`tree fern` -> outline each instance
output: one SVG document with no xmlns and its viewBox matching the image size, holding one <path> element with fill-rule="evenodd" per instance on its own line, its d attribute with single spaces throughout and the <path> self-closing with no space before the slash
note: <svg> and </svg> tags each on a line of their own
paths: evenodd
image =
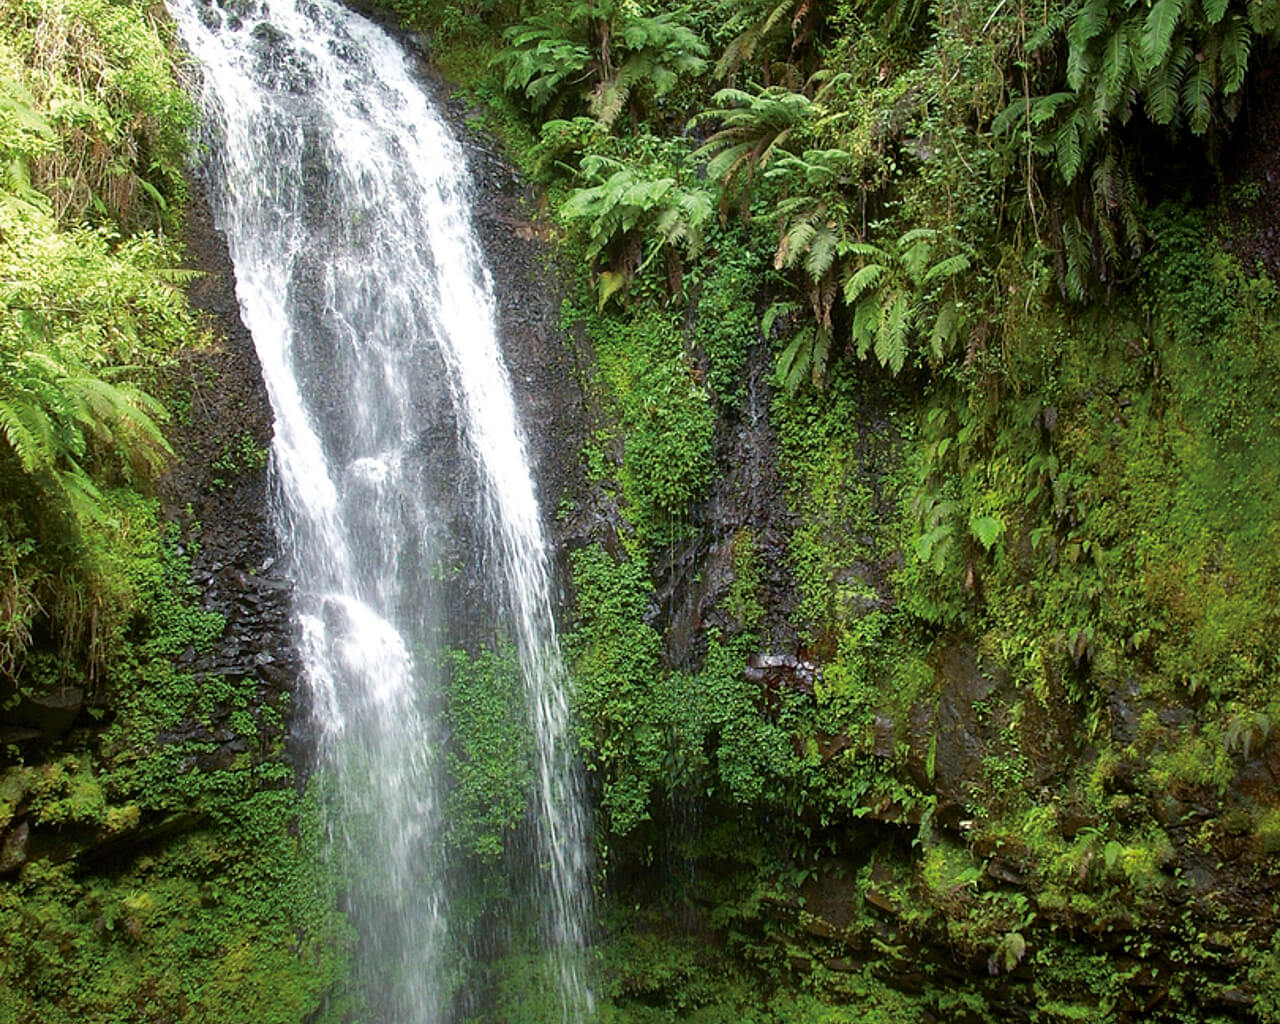
<svg viewBox="0 0 1280 1024">
<path fill-rule="evenodd" d="M 802 62 L 821 17 L 821 4 L 807 0 L 722 0 L 720 7 L 728 16 L 727 23 L 731 31 L 737 32 L 716 63 L 715 73 L 720 79 L 731 75 L 766 51 L 783 58 L 790 63 Z"/>
<path fill-rule="evenodd" d="M 638 91 L 660 97 L 671 90 L 682 76 L 701 73 L 706 65 L 707 46 L 685 22 L 681 11 L 645 16 L 630 4 L 615 0 L 587 1 L 572 4 L 566 12 L 535 14 L 504 32 L 506 45 L 494 60 L 505 66 L 504 89 L 522 93 L 533 110 L 556 109 L 575 103 L 584 104 L 603 126 L 611 126 L 623 110 L 633 103 Z"/>
<path fill-rule="evenodd" d="M 694 156 L 708 159 L 708 174 L 722 183 L 724 205 L 737 195 L 746 204 L 754 175 L 767 167 L 771 159 L 784 152 L 794 133 L 815 122 L 823 111 L 820 101 L 816 102 L 803 93 L 779 87 L 768 87 L 752 93 L 734 89 L 721 89 L 712 98 L 714 107 L 703 111 L 694 119 L 695 123 L 716 119 L 720 126 Z"/>
<path fill-rule="evenodd" d="M 587 157 L 582 164 L 583 176 L 597 183 L 573 190 L 561 209 L 564 217 L 582 226 L 586 256 L 598 267 L 601 306 L 661 253 L 668 251 L 695 259 L 702 248 L 704 232 L 714 212 L 714 198 L 706 189 L 682 187 L 671 176 L 650 177 L 643 169 L 603 157 Z"/>
</svg>

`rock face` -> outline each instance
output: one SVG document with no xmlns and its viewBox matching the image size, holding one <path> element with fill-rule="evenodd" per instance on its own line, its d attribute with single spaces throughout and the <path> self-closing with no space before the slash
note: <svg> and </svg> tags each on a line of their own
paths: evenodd
<svg viewBox="0 0 1280 1024">
<path fill-rule="evenodd" d="M 538 194 L 498 152 L 493 139 L 479 134 L 466 123 L 471 111 L 436 88 L 434 98 L 467 150 L 474 198 L 471 214 L 492 276 L 497 303 L 498 333 L 525 436 L 543 517 L 559 559 L 555 573 L 563 597 L 567 592 L 568 570 L 562 558 L 573 540 L 574 525 L 559 521 L 555 513 L 565 498 L 583 493 L 584 481 L 580 455 L 586 435 L 587 410 L 582 386 L 581 355 L 559 327 L 564 288 L 554 260 L 551 223 L 543 217 Z"/>
<path fill-rule="evenodd" d="M 180 665 L 199 676 L 262 680 L 263 701 L 293 692 L 300 668 L 291 622 L 291 582 L 282 572 L 269 503 L 268 452 L 272 437 L 272 415 L 251 335 L 240 320 L 233 268 L 224 238 L 217 232 L 204 196 L 203 183 L 193 182 L 186 226 L 188 264 L 203 273 L 188 289 L 191 306 L 210 315 L 221 342 L 208 350 L 185 353 L 178 371 L 191 387 L 191 415 L 179 425 L 172 445 L 184 458 L 162 483 L 161 495 L 168 517 L 180 524 L 201 606 L 222 616 L 227 625 L 210 650 L 197 654 L 189 650 L 178 658 Z"/>
<path fill-rule="evenodd" d="M 288 709 L 299 669 L 291 622 L 289 580 L 280 574 L 268 500 L 267 448 L 271 439 L 271 415 L 251 337 L 240 322 L 230 259 L 202 199 L 192 201 L 186 226 L 188 266 L 203 273 L 190 287 L 191 306 L 208 316 L 215 342 L 208 348 L 184 352 L 161 385 L 161 393 L 189 397 L 189 410 L 171 425 L 168 438 L 179 457 L 157 487 L 164 516 L 179 527 L 178 551 L 190 562 L 190 583 L 202 609 L 218 614 L 226 625 L 206 649 L 189 648 L 175 657 L 174 671 L 191 674 L 197 693 L 210 681 L 240 683 L 253 693 L 244 709 L 260 727 L 255 751 L 227 723 L 234 708 L 214 701 L 211 710 L 156 732 L 153 748 L 134 756 L 161 756 L 166 746 L 191 740 L 205 746 L 198 767 L 223 768 L 245 754 L 266 760 L 281 756 L 269 752 L 290 724 Z M 0 742 L 21 745 L 27 767 L 10 776 L 0 826 L 0 874 L 14 871 L 30 860 L 92 862 L 198 826 L 204 815 L 135 808 L 103 824 L 49 829 L 30 820 L 28 805 L 33 780 L 63 771 L 68 757 L 97 747 L 102 729 L 111 724 L 117 713 L 109 683 L 89 698 L 81 687 L 64 685 L 45 695 L 27 696 L 0 714 Z M 93 773 L 77 768 L 83 786 L 97 786 Z M 91 758 L 95 770 L 111 757 L 99 751 Z M 201 183 L 192 181 L 191 194 L 201 196 Z"/>
</svg>

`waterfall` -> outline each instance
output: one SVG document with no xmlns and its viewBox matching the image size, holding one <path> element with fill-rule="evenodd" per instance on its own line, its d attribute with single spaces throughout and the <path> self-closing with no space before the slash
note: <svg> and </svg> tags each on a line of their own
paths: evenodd
<svg viewBox="0 0 1280 1024">
<path fill-rule="evenodd" d="M 445 648 L 471 629 L 514 645 L 526 699 L 522 713 L 537 744 L 527 870 L 511 878 L 539 908 L 541 944 L 554 965 L 565 1021 L 582 1020 L 590 1004 L 579 964 L 587 913 L 586 822 L 568 734 L 568 708 L 549 595 L 549 556 L 524 440 L 498 343 L 492 282 L 470 224 L 466 160 L 421 88 L 401 47 L 376 26 L 328 0 L 168 0 L 183 40 L 201 66 L 212 206 L 230 247 L 243 319 L 253 335 L 276 420 L 271 464 L 277 528 L 294 577 L 296 616 L 332 842 L 347 875 L 344 904 L 359 933 L 359 973 L 378 1020 L 432 1024 L 456 1019 L 451 913 L 462 894 L 444 842 L 448 732 L 442 719 Z"/>
</svg>

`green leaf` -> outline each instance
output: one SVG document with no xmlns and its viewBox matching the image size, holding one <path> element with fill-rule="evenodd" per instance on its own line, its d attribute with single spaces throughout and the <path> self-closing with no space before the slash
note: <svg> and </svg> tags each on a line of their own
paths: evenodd
<svg viewBox="0 0 1280 1024">
<path fill-rule="evenodd" d="M 947 303 L 941 310 L 935 322 L 930 341 L 930 349 L 934 359 L 939 362 L 948 354 L 957 335 L 961 321 L 961 312 L 954 303 Z"/>
<path fill-rule="evenodd" d="M 1066 184 L 1070 184 L 1080 169 L 1083 157 L 1080 136 L 1079 118 L 1076 116 L 1065 122 L 1056 135 L 1054 146 L 1058 170 Z"/>
<path fill-rule="evenodd" d="M 887 268 L 883 264 L 869 263 L 859 269 L 846 280 L 844 287 L 844 294 L 846 303 L 851 305 L 856 302 L 869 290 L 875 287 L 883 278 L 887 272 Z"/>
<path fill-rule="evenodd" d="M 1207 130 L 1211 120 L 1212 110 L 1213 84 L 1211 70 L 1206 62 L 1195 64 L 1183 87 L 1181 104 L 1183 112 L 1193 133 L 1202 134 Z"/>
<path fill-rule="evenodd" d="M 971 517 L 969 521 L 969 529 L 972 536 L 989 552 L 1003 535 L 1004 531 L 1004 525 L 1000 519 L 992 516 L 981 516 L 979 517 Z"/>
<path fill-rule="evenodd" d="M 1075 50 L 1083 50 L 1089 42 L 1102 33 L 1107 26 L 1109 13 L 1107 0 L 1086 0 L 1073 20 L 1067 34 L 1069 46 Z"/>
<path fill-rule="evenodd" d="M 1245 79 L 1253 38 L 1253 34 L 1247 23 L 1241 17 L 1233 15 L 1229 20 L 1223 30 L 1219 58 L 1223 73 L 1222 93 L 1228 96 L 1240 89 Z"/>
<path fill-rule="evenodd" d="M 1205 19 L 1210 25 L 1214 25 L 1221 21 L 1225 14 L 1229 6 L 1230 0 L 1201 0 L 1201 6 Z"/>
<path fill-rule="evenodd" d="M 907 295 L 900 291 L 882 308 L 879 328 L 876 335 L 875 353 L 882 366 L 887 366 L 895 376 L 900 372 L 905 364 L 907 352 L 907 341 L 912 322 L 911 309 Z"/>
<path fill-rule="evenodd" d="M 625 275 L 617 271 L 607 270 L 600 273 L 598 283 L 599 299 L 598 308 L 602 310 L 607 301 L 619 291 L 626 283 Z"/>
<path fill-rule="evenodd" d="M 1153 68 L 1163 63 L 1167 59 L 1174 32 L 1179 25 L 1186 0 L 1156 0 L 1148 13 L 1144 23 L 1141 38 L 1141 51 L 1147 69 Z"/>
<path fill-rule="evenodd" d="M 922 284 L 927 286 L 935 281 L 948 279 L 968 269 L 971 265 L 969 256 L 961 252 L 939 261 L 932 266 L 924 276 Z"/>
<path fill-rule="evenodd" d="M 1178 114 L 1180 96 L 1184 75 L 1193 55 L 1190 45 L 1184 40 L 1178 40 L 1163 64 L 1151 71 L 1146 82 L 1144 91 L 1147 113 L 1156 124 L 1166 125 L 1171 124 Z"/>
<path fill-rule="evenodd" d="M 821 230 L 817 231 L 809 247 L 808 254 L 805 261 L 805 269 L 811 280 L 816 281 L 823 277 L 831 267 L 835 254 L 838 240 L 838 236 L 832 228 L 824 226 Z"/>
</svg>

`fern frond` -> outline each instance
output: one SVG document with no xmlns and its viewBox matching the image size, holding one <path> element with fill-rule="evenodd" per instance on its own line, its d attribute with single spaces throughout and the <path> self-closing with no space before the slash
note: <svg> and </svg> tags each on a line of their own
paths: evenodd
<svg viewBox="0 0 1280 1024">
<path fill-rule="evenodd" d="M 899 373 L 905 364 L 908 334 L 912 326 L 911 305 L 909 298 L 904 292 L 898 292 L 882 307 L 879 328 L 876 334 L 875 354 L 881 365 L 889 368 L 895 375 Z"/>
<path fill-rule="evenodd" d="M 1078 92 L 1086 77 L 1094 70 L 1090 43 L 1106 29 L 1109 13 L 1107 0 L 1087 0 L 1080 7 L 1068 30 L 1068 66 L 1067 77 L 1070 87 Z"/>
<path fill-rule="evenodd" d="M 1057 168 L 1064 182 L 1068 185 L 1073 181 L 1080 169 L 1083 157 L 1083 150 L 1081 142 L 1080 118 L 1078 113 L 1063 124 L 1055 136 L 1054 149 L 1057 160 Z"/>
<path fill-rule="evenodd" d="M 1201 8 L 1206 22 L 1210 25 L 1215 25 L 1223 19 L 1230 4 L 1230 0 L 1201 0 Z"/>
<path fill-rule="evenodd" d="M 830 270 L 835 256 L 839 237 L 832 228 L 825 225 L 815 233 L 808 247 L 808 251 L 805 261 L 805 271 L 815 283 Z"/>
<path fill-rule="evenodd" d="M 888 269 L 882 264 L 870 263 L 861 267 L 846 280 L 844 287 L 844 296 L 847 304 L 852 305 L 857 302 L 869 291 L 877 286 L 885 277 Z"/>
<path fill-rule="evenodd" d="M 1224 95 L 1230 95 L 1240 89 L 1244 82 L 1253 41 L 1253 33 L 1246 21 L 1237 15 L 1231 15 L 1222 31 L 1219 60 L 1223 74 L 1222 81 L 1222 90 Z"/>
<path fill-rule="evenodd" d="M 780 269 L 793 267 L 802 254 L 806 252 L 817 233 L 817 229 L 810 222 L 801 222 L 794 225 L 782 237 L 775 255 L 775 268 Z"/>
<path fill-rule="evenodd" d="M 1185 40 L 1179 40 L 1174 43 L 1164 62 L 1148 74 L 1144 86 L 1145 104 L 1148 115 L 1156 124 L 1170 125 L 1178 115 L 1181 91 L 1186 71 L 1194 55 L 1190 44 Z"/>
<path fill-rule="evenodd" d="M 1145 69 L 1150 70 L 1164 63 L 1169 55 L 1174 33 L 1180 23 L 1187 0 L 1156 0 L 1149 11 L 1144 22 L 1141 37 L 1141 51 Z"/>
<path fill-rule="evenodd" d="M 960 253 L 943 259 L 934 264 L 925 274 L 922 280 L 922 284 L 927 286 L 936 281 L 944 281 L 969 269 L 971 264 L 968 254 Z"/>
<path fill-rule="evenodd" d="M 54 432 L 52 425 L 43 410 L 18 396 L 6 395 L 0 397 L 0 433 L 24 472 L 30 475 L 52 465 L 55 457 Z"/>
<path fill-rule="evenodd" d="M 1208 128 L 1212 114 L 1212 100 L 1214 88 L 1211 69 L 1207 62 L 1197 62 L 1192 68 L 1183 85 L 1181 104 L 1182 111 L 1192 132 L 1198 135 L 1204 133 Z"/>
</svg>

